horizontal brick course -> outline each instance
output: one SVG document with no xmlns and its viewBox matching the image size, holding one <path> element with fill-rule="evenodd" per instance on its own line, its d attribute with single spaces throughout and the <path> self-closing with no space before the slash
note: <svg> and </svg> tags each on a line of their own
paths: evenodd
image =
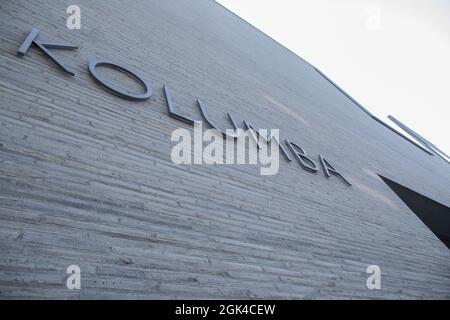
<svg viewBox="0 0 450 320">
<path fill-rule="evenodd" d="M 303 60 L 213 1 L 158 1 L 140 0 L 78 1 L 82 12 L 82 29 L 69 31 L 65 25 L 67 1 L 10 1 L 0 3 L 0 252 L 0 298 L 288 298 L 450 298 L 450 251 L 378 177 L 378 173 L 450 207 L 450 171 L 447 163 L 435 156 L 430 156 L 373 120 Z M 195 99 L 202 98 L 211 119 L 222 129 L 230 126 L 225 114 L 230 112 L 240 125 L 245 118 L 257 127 L 280 128 L 280 135 L 298 144 L 317 162 L 321 153 L 354 185 L 349 188 L 337 178 L 306 172 L 294 161 L 280 160 L 280 172 L 274 176 L 261 176 L 257 166 L 177 166 L 170 161 L 170 133 L 178 127 L 193 128 L 168 116 L 162 85 L 170 86 L 177 111 L 196 120 L 201 118 Z M 88 60 L 99 57 L 128 67 L 152 82 L 154 95 L 145 102 L 126 101 L 109 93 L 95 83 L 88 74 Z M 42 38 L 66 41 L 81 47 L 74 51 L 53 50 L 76 75 L 68 77 L 34 47 L 21 59 L 16 52 L 32 27 L 40 28 Z M 82 267 L 82 290 L 66 289 L 66 267 L 72 263 Z M 382 271 L 382 290 L 366 289 L 366 266 L 378 264 Z M 134 90 L 140 90 L 116 72 L 104 71 L 112 83 Z"/>
</svg>

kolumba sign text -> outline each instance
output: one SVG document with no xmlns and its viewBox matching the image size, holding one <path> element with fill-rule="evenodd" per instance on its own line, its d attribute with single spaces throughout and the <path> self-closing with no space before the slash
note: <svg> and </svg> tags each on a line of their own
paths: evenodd
<svg viewBox="0 0 450 320">
<path fill-rule="evenodd" d="M 100 60 L 94 59 L 89 62 L 88 66 L 90 74 L 95 81 L 101 86 L 113 94 L 127 100 L 138 101 L 148 100 L 152 95 L 152 88 L 150 82 L 146 80 L 137 74 L 122 66 L 105 60 Z M 76 75 L 71 71 L 47 49 L 52 49 L 73 50 L 79 47 L 72 45 L 52 42 L 39 39 L 39 29 L 33 28 L 17 51 L 20 56 L 24 56 L 31 46 L 33 45 L 39 49 L 54 63 L 65 73 L 72 76 Z M 129 75 L 142 85 L 144 89 L 144 93 L 140 94 L 133 94 L 122 90 L 109 83 L 98 74 L 97 69 L 98 66 L 109 67 Z M 285 138 L 284 143 L 303 169 L 312 173 L 317 173 L 319 168 L 315 161 L 297 144 Z M 164 86 L 164 90 L 168 111 L 168 115 L 172 118 L 194 126 L 194 120 L 175 111 L 173 101 L 170 90 L 168 86 Z M 347 185 L 351 186 L 350 182 L 326 159 L 320 154 L 318 159 L 326 177 L 337 176 Z M 233 135 L 219 129 L 210 119 L 207 114 L 204 104 L 200 100 L 196 100 L 203 119 L 210 127 L 215 129 L 225 137 L 237 138 Z M 276 139 L 269 135 L 263 139 L 267 143 L 277 143 L 284 158 L 288 162 L 292 161 L 291 157 L 283 145 Z M 247 120 L 243 120 L 243 125 L 245 129 L 250 131 L 257 144 L 257 136 L 260 136 L 260 131 L 256 130 L 252 124 Z M 231 114 L 228 114 L 228 118 L 232 125 L 236 133 L 238 128 Z"/>
</svg>

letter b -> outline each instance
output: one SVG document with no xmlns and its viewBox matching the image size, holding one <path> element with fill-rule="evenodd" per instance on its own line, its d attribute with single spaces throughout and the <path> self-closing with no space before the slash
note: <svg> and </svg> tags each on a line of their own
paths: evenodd
<svg viewBox="0 0 450 320">
<path fill-rule="evenodd" d="M 307 156 L 305 152 L 301 147 L 294 143 L 289 141 L 288 139 L 285 139 L 285 142 L 288 146 L 303 169 L 315 173 L 318 171 L 318 168 L 314 161 L 308 157 Z"/>
</svg>

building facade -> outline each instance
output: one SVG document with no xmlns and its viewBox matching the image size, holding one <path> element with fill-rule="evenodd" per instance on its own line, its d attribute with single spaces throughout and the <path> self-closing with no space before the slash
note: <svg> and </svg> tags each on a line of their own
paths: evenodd
<svg viewBox="0 0 450 320">
<path fill-rule="evenodd" d="M 322 299 L 372 298 L 403 299 L 450 298 L 450 252 L 446 245 L 450 200 L 450 165 L 442 158 L 380 123 L 314 67 L 213 1 L 154 1 L 144 0 L 76 1 L 81 10 L 81 29 L 69 29 L 66 25 L 68 1 L 30 1 L 14 0 L 0 3 L 0 249 L 0 298 L 66 298 L 73 299 L 122 298 L 249 299 L 253 298 Z M 245 120 L 256 128 L 280 128 L 280 143 L 288 153 L 291 161 L 281 155 L 278 174 L 261 175 L 256 165 L 179 165 L 171 161 L 171 133 L 178 128 L 194 130 L 189 120 L 205 120 L 196 99 L 203 101 L 210 122 L 221 129 L 233 128 L 226 114 L 231 114 L 237 126 L 243 128 Z M 299 146 L 319 170 L 306 170 L 283 140 L 287 139 Z M 379 266 L 381 283 L 379 290 L 367 288 L 368 266 Z M 68 288 L 68 266 L 79 266 L 81 289 Z M 97 64 L 98 79 L 88 70 L 92 61 L 109 61 L 126 69 L 121 71 Z M 130 70 L 151 85 L 152 95 L 146 100 L 143 84 L 130 79 Z M 119 96 L 116 92 L 135 92 L 134 97 Z M 351 185 L 331 171 L 332 165 Z M 166 90 L 170 88 L 171 114 Z"/>
</svg>

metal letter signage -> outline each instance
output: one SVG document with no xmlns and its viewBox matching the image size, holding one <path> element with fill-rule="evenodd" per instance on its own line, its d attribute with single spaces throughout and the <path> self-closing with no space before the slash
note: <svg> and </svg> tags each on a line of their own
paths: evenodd
<svg viewBox="0 0 450 320">
<path fill-rule="evenodd" d="M 176 113 L 174 109 L 172 101 L 172 97 L 169 89 L 168 86 L 164 85 L 164 93 L 165 93 L 168 110 L 169 116 L 175 119 L 179 120 L 188 124 L 194 126 L 194 120 L 192 119 Z"/>
<path fill-rule="evenodd" d="M 283 155 L 283 156 L 288 162 L 292 161 L 288 154 L 284 148 L 277 139 L 270 134 L 268 134 L 267 138 L 262 135 L 260 135 L 259 131 L 254 128 L 251 123 L 246 120 L 243 120 L 244 125 L 247 130 L 250 130 L 251 135 L 257 145 L 258 149 L 260 148 L 258 141 L 257 136 L 261 136 L 262 139 L 268 144 L 272 142 L 273 139 L 278 145 Z"/>
<path fill-rule="evenodd" d="M 110 92 L 122 98 L 135 101 L 143 101 L 149 99 L 152 95 L 152 88 L 150 82 L 124 67 L 108 61 L 94 59 L 89 62 L 88 66 L 89 72 L 92 78 L 103 87 Z M 133 94 L 124 91 L 115 85 L 107 83 L 99 74 L 97 70 L 98 66 L 106 66 L 122 72 L 130 76 L 142 85 L 145 91 L 143 94 Z M 19 55 L 24 56 L 33 43 L 40 49 L 57 65 L 66 73 L 73 76 L 75 74 L 70 71 L 46 49 L 64 49 L 68 50 L 77 49 L 77 46 L 48 42 L 44 42 L 37 39 L 39 33 L 39 29 L 33 28 L 18 50 Z M 286 144 L 303 169 L 315 173 L 319 170 L 315 162 L 307 156 L 306 152 L 298 145 L 285 139 Z M 268 133 L 267 137 L 261 135 L 260 130 L 256 130 L 249 121 L 244 120 L 243 124 L 246 129 L 249 130 L 259 149 L 261 148 L 257 139 L 260 135 L 266 144 L 277 143 L 284 157 L 288 162 L 292 161 L 286 150 L 280 143 L 277 138 Z M 206 123 L 211 127 L 217 130 L 225 138 L 238 138 L 240 131 L 231 115 L 228 112 L 228 118 L 234 128 L 234 134 L 230 134 L 217 128 L 208 117 L 204 106 L 198 98 L 197 103 L 201 114 Z M 168 87 L 164 85 L 164 90 L 169 116 L 190 125 L 194 125 L 194 120 L 190 118 L 177 113 L 174 108 L 170 91 Z M 319 155 L 319 158 L 323 168 L 324 173 L 328 178 L 332 174 L 341 178 L 347 185 L 352 186 L 329 162 Z"/>
<path fill-rule="evenodd" d="M 136 74 L 123 67 L 108 61 L 95 60 L 91 60 L 89 64 L 89 71 L 92 77 L 101 85 L 114 94 L 120 97 L 130 100 L 134 100 L 141 101 L 150 98 L 152 94 L 152 90 L 150 82 L 141 78 Z M 144 86 L 145 90 L 145 94 L 134 94 L 126 93 L 122 91 L 118 88 L 113 85 L 106 83 L 98 74 L 96 70 L 97 66 L 108 66 L 128 74 Z"/>
<path fill-rule="evenodd" d="M 322 155 L 319 155 L 319 158 L 323 167 L 324 172 L 327 177 L 330 177 L 331 174 L 333 174 L 341 178 L 344 182 L 350 186 L 351 186 L 351 183 L 344 178 L 342 174 L 337 171 L 326 159 L 324 159 Z"/>
<path fill-rule="evenodd" d="M 221 133 L 224 138 L 228 137 L 231 138 L 235 138 L 239 137 L 240 133 L 240 132 L 236 130 L 238 129 L 231 115 L 232 114 L 227 113 L 228 117 L 234 128 L 235 132 L 233 135 L 228 134 L 224 131 L 223 131 L 218 128 L 211 122 L 206 113 L 206 111 L 201 101 L 197 100 L 198 105 L 200 109 L 202 115 L 207 124 L 212 128 L 216 129 L 219 133 Z"/>
<path fill-rule="evenodd" d="M 66 68 L 57 58 L 50 53 L 47 49 L 56 49 L 71 50 L 78 49 L 78 47 L 73 45 L 56 43 L 51 42 L 47 41 L 38 40 L 39 30 L 34 27 L 20 47 L 18 51 L 18 55 L 24 56 L 32 44 L 34 44 L 46 55 L 58 66 L 67 74 L 74 76 L 75 74 L 71 71 Z"/>
<path fill-rule="evenodd" d="M 308 157 L 307 156 L 305 152 L 301 147 L 285 138 L 285 142 L 289 147 L 297 160 L 302 167 L 304 169 L 311 172 L 315 173 L 319 170 L 317 166 L 313 160 Z"/>
</svg>

